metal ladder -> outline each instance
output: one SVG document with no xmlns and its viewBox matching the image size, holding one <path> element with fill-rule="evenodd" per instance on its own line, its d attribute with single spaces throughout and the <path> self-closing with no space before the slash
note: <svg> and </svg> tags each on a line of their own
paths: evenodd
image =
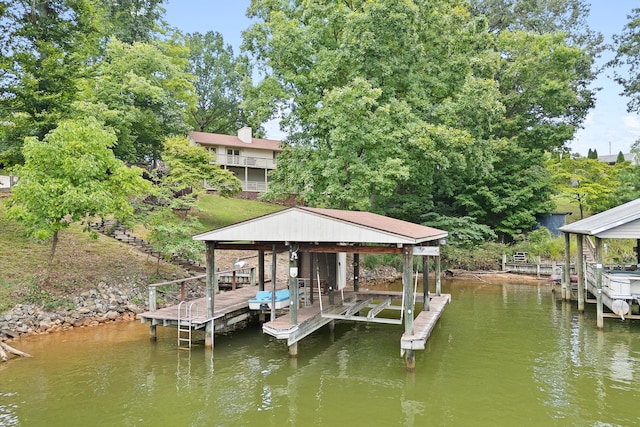
<svg viewBox="0 0 640 427">
<path fill-rule="evenodd" d="M 193 308 L 195 305 L 196 311 L 196 315 L 198 310 L 197 303 L 191 302 L 187 308 L 186 301 L 181 301 L 178 307 L 178 349 L 183 350 L 190 350 L 192 345 L 192 326 Z M 183 342 L 188 342 L 186 347 L 182 345 Z M 184 314 L 186 318 L 182 318 L 183 310 L 184 305 Z M 186 333 L 186 337 L 182 336 Z"/>
</svg>

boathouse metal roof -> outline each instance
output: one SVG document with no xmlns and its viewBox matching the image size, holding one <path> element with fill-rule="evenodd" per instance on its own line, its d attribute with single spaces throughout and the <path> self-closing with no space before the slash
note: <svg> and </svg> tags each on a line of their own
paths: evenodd
<svg viewBox="0 0 640 427">
<path fill-rule="evenodd" d="M 600 238 L 623 238 L 640 239 L 640 198 L 592 216 L 558 228 L 561 232 L 594 236 Z"/>
<path fill-rule="evenodd" d="M 303 207 L 293 207 L 196 235 L 193 239 L 203 241 L 230 242 L 246 241 L 261 242 L 307 242 L 330 243 L 385 244 L 407 244 L 414 245 L 447 237 L 446 231 L 367 212 Z"/>
</svg>

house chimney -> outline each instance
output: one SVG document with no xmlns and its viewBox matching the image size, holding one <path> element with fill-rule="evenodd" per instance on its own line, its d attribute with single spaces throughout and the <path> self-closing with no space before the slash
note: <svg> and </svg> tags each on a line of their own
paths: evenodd
<svg viewBox="0 0 640 427">
<path fill-rule="evenodd" d="M 251 144 L 252 140 L 252 128 L 246 126 L 238 130 L 238 137 L 242 142 Z"/>
</svg>

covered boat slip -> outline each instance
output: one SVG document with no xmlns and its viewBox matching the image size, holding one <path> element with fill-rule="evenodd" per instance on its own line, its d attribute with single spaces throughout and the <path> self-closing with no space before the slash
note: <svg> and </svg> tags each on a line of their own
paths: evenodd
<svg viewBox="0 0 640 427">
<path fill-rule="evenodd" d="M 603 239 L 636 239 L 637 264 L 633 270 L 637 270 L 640 266 L 640 198 L 560 228 L 559 230 L 565 233 L 565 264 L 562 281 L 562 299 L 571 299 L 569 271 L 571 257 L 570 248 L 571 234 L 576 236 L 577 247 L 576 262 L 578 276 L 577 293 L 578 311 L 584 311 L 584 302 L 595 302 L 597 306 L 597 326 L 603 329 L 605 317 L 629 318 L 640 319 L 640 272 L 620 270 L 605 270 L 603 261 L 604 255 Z M 592 251 L 595 255 L 595 263 L 585 263 L 588 244 L 593 245 Z M 595 244 L 591 243 L 590 237 L 595 237 Z M 611 312 L 605 312 L 604 307 L 608 308 Z M 587 298 L 589 293 L 593 299 Z"/>
<path fill-rule="evenodd" d="M 207 303 L 209 313 L 213 313 L 214 300 L 218 298 L 215 253 L 221 250 L 236 250 L 259 251 L 259 273 L 264 271 L 264 252 L 271 252 L 274 259 L 272 276 L 288 285 L 291 300 L 288 314 L 278 319 L 272 309 L 270 322 L 264 325 L 263 331 L 281 339 L 287 339 L 290 355 L 297 356 L 297 342 L 319 328 L 336 320 L 365 321 L 404 325 L 404 334 L 418 341 L 427 339 L 430 329 L 426 330 L 420 317 L 415 314 L 417 279 L 413 280 L 413 257 L 422 257 L 423 272 L 429 270 L 429 259 L 434 258 L 436 293 L 440 297 L 440 261 L 439 244 L 448 236 L 445 231 L 365 212 L 299 207 L 293 207 L 198 235 L 193 238 L 205 242 L 207 250 Z M 403 291 L 395 295 L 364 295 L 359 288 L 359 258 L 360 254 L 400 254 L 403 260 Z M 287 277 L 275 277 L 275 253 L 288 251 L 289 265 Z M 413 351 L 422 347 L 404 344 L 403 350 L 408 370 L 415 368 L 415 357 Z M 353 256 L 353 275 L 351 291 L 347 289 L 347 253 Z M 301 307 L 299 281 L 302 276 L 309 285 L 303 293 L 305 304 Z M 428 299 L 428 274 L 423 283 L 422 297 Z M 380 315 L 386 310 L 397 310 L 399 318 Z M 213 323 L 209 322 L 207 328 L 213 337 Z M 429 316 L 437 318 L 442 311 L 435 311 Z M 418 329 L 414 328 L 414 322 L 423 325 Z M 400 299 L 400 305 L 391 303 L 395 299 Z M 260 295 L 253 294 L 247 301 Z M 425 313 L 430 305 L 425 304 Z M 359 314 L 366 311 L 365 317 Z"/>
</svg>

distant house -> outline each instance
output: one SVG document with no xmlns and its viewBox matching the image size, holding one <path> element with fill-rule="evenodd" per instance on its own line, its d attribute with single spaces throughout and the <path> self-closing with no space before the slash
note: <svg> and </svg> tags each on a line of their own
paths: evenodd
<svg viewBox="0 0 640 427">
<path fill-rule="evenodd" d="M 232 172 L 242 183 L 243 192 L 248 196 L 256 195 L 267 190 L 269 181 L 269 171 L 276 169 L 278 155 L 281 151 L 281 141 L 265 139 L 253 138 L 251 127 L 243 127 L 238 132 L 238 136 L 200 132 L 191 132 L 189 138 L 192 144 L 198 144 L 215 153 L 215 163 Z"/>
<path fill-rule="evenodd" d="M 602 162 L 608 163 L 610 165 L 615 165 L 617 161 L 618 153 L 614 155 L 606 155 L 598 156 L 598 160 Z M 638 157 L 635 153 L 627 153 L 623 154 L 624 160 L 629 162 L 633 165 L 636 166 L 640 164 Z"/>
</svg>

